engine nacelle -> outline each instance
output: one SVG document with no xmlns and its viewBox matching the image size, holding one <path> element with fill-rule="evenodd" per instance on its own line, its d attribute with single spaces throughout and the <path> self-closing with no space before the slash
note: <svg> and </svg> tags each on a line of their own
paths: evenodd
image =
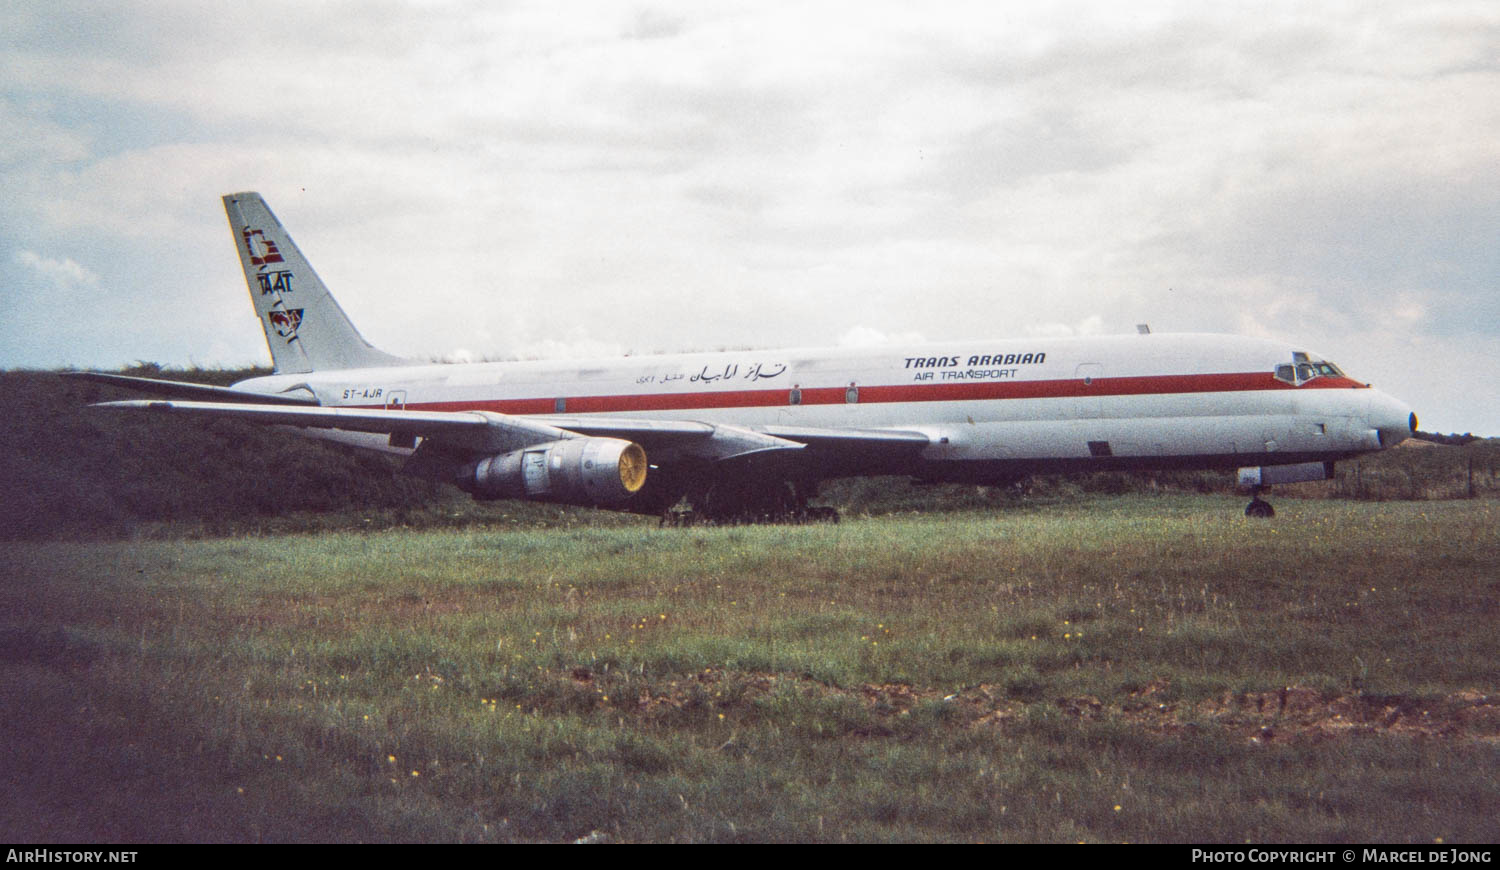
<svg viewBox="0 0 1500 870">
<path fill-rule="evenodd" d="M 647 468 L 645 452 L 639 445 L 622 439 L 595 437 L 579 437 L 544 443 L 487 458 L 463 467 L 458 484 L 477 498 L 490 499 L 513 498 L 591 506 L 620 504 L 640 490 L 645 483 Z"/>
</svg>

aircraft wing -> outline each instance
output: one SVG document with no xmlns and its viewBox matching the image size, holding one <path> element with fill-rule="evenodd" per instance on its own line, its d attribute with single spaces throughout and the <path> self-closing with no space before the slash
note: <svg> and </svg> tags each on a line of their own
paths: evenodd
<svg viewBox="0 0 1500 870">
<path fill-rule="evenodd" d="M 669 457 L 723 460 L 769 451 L 788 452 L 810 447 L 820 451 L 832 450 L 876 458 L 913 453 L 931 442 L 926 434 L 908 430 L 834 429 L 787 426 L 744 427 L 687 420 L 653 420 L 592 416 L 519 417 L 484 411 L 439 411 L 367 409 L 167 400 L 130 400 L 95 404 L 98 408 L 213 418 L 227 418 L 262 424 L 389 434 L 393 443 L 421 436 L 446 450 L 498 453 L 578 435 L 619 438 L 637 442 L 654 454 L 661 450 Z"/>
<path fill-rule="evenodd" d="M 289 406 L 212 402 L 157 400 L 129 400 L 94 404 L 90 407 L 217 419 L 232 419 L 261 424 L 388 434 L 396 441 L 420 437 L 433 440 L 448 448 L 484 452 L 507 452 L 524 446 L 568 437 L 567 433 L 554 427 L 534 424 L 524 420 L 481 411 L 442 412 L 426 411 Z"/>
</svg>

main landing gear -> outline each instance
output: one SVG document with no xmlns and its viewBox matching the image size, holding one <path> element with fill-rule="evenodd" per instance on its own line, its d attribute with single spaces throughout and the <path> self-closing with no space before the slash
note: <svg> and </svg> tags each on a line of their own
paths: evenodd
<svg viewBox="0 0 1500 870">
<path fill-rule="evenodd" d="M 1245 516 L 1250 518 L 1267 519 L 1274 517 L 1275 513 L 1274 509 L 1270 503 L 1260 498 L 1262 492 L 1268 491 L 1270 487 L 1256 487 L 1252 492 L 1252 500 L 1245 509 Z"/>
<path fill-rule="evenodd" d="M 782 480 L 775 477 L 756 478 L 747 475 L 718 479 L 703 487 L 690 489 L 687 496 L 691 510 L 666 510 L 661 515 L 659 527 L 679 527 L 699 525 L 719 525 L 839 523 L 839 514 L 835 508 L 811 506 L 808 502 L 816 489 L 816 483 Z"/>
</svg>

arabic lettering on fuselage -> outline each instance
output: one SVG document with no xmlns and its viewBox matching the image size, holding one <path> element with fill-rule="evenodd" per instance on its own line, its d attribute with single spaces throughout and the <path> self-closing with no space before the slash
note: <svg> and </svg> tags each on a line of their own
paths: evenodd
<svg viewBox="0 0 1500 870">
<path fill-rule="evenodd" d="M 749 364 L 706 365 L 696 372 L 677 371 L 658 374 L 650 374 L 639 376 L 636 380 L 637 384 L 659 383 L 666 384 L 686 379 L 692 383 L 707 383 L 737 381 L 758 381 L 776 378 L 787 372 L 787 364 L 780 362 L 756 362 Z"/>
</svg>

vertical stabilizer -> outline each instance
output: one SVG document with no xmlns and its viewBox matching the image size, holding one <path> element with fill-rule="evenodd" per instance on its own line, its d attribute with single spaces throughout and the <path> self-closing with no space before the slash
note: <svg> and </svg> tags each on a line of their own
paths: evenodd
<svg viewBox="0 0 1500 870">
<path fill-rule="evenodd" d="M 242 192 L 222 197 L 255 310 L 263 328 L 277 373 L 301 373 L 319 370 L 401 365 L 410 362 L 374 348 L 360 335 L 258 193 Z"/>
</svg>

